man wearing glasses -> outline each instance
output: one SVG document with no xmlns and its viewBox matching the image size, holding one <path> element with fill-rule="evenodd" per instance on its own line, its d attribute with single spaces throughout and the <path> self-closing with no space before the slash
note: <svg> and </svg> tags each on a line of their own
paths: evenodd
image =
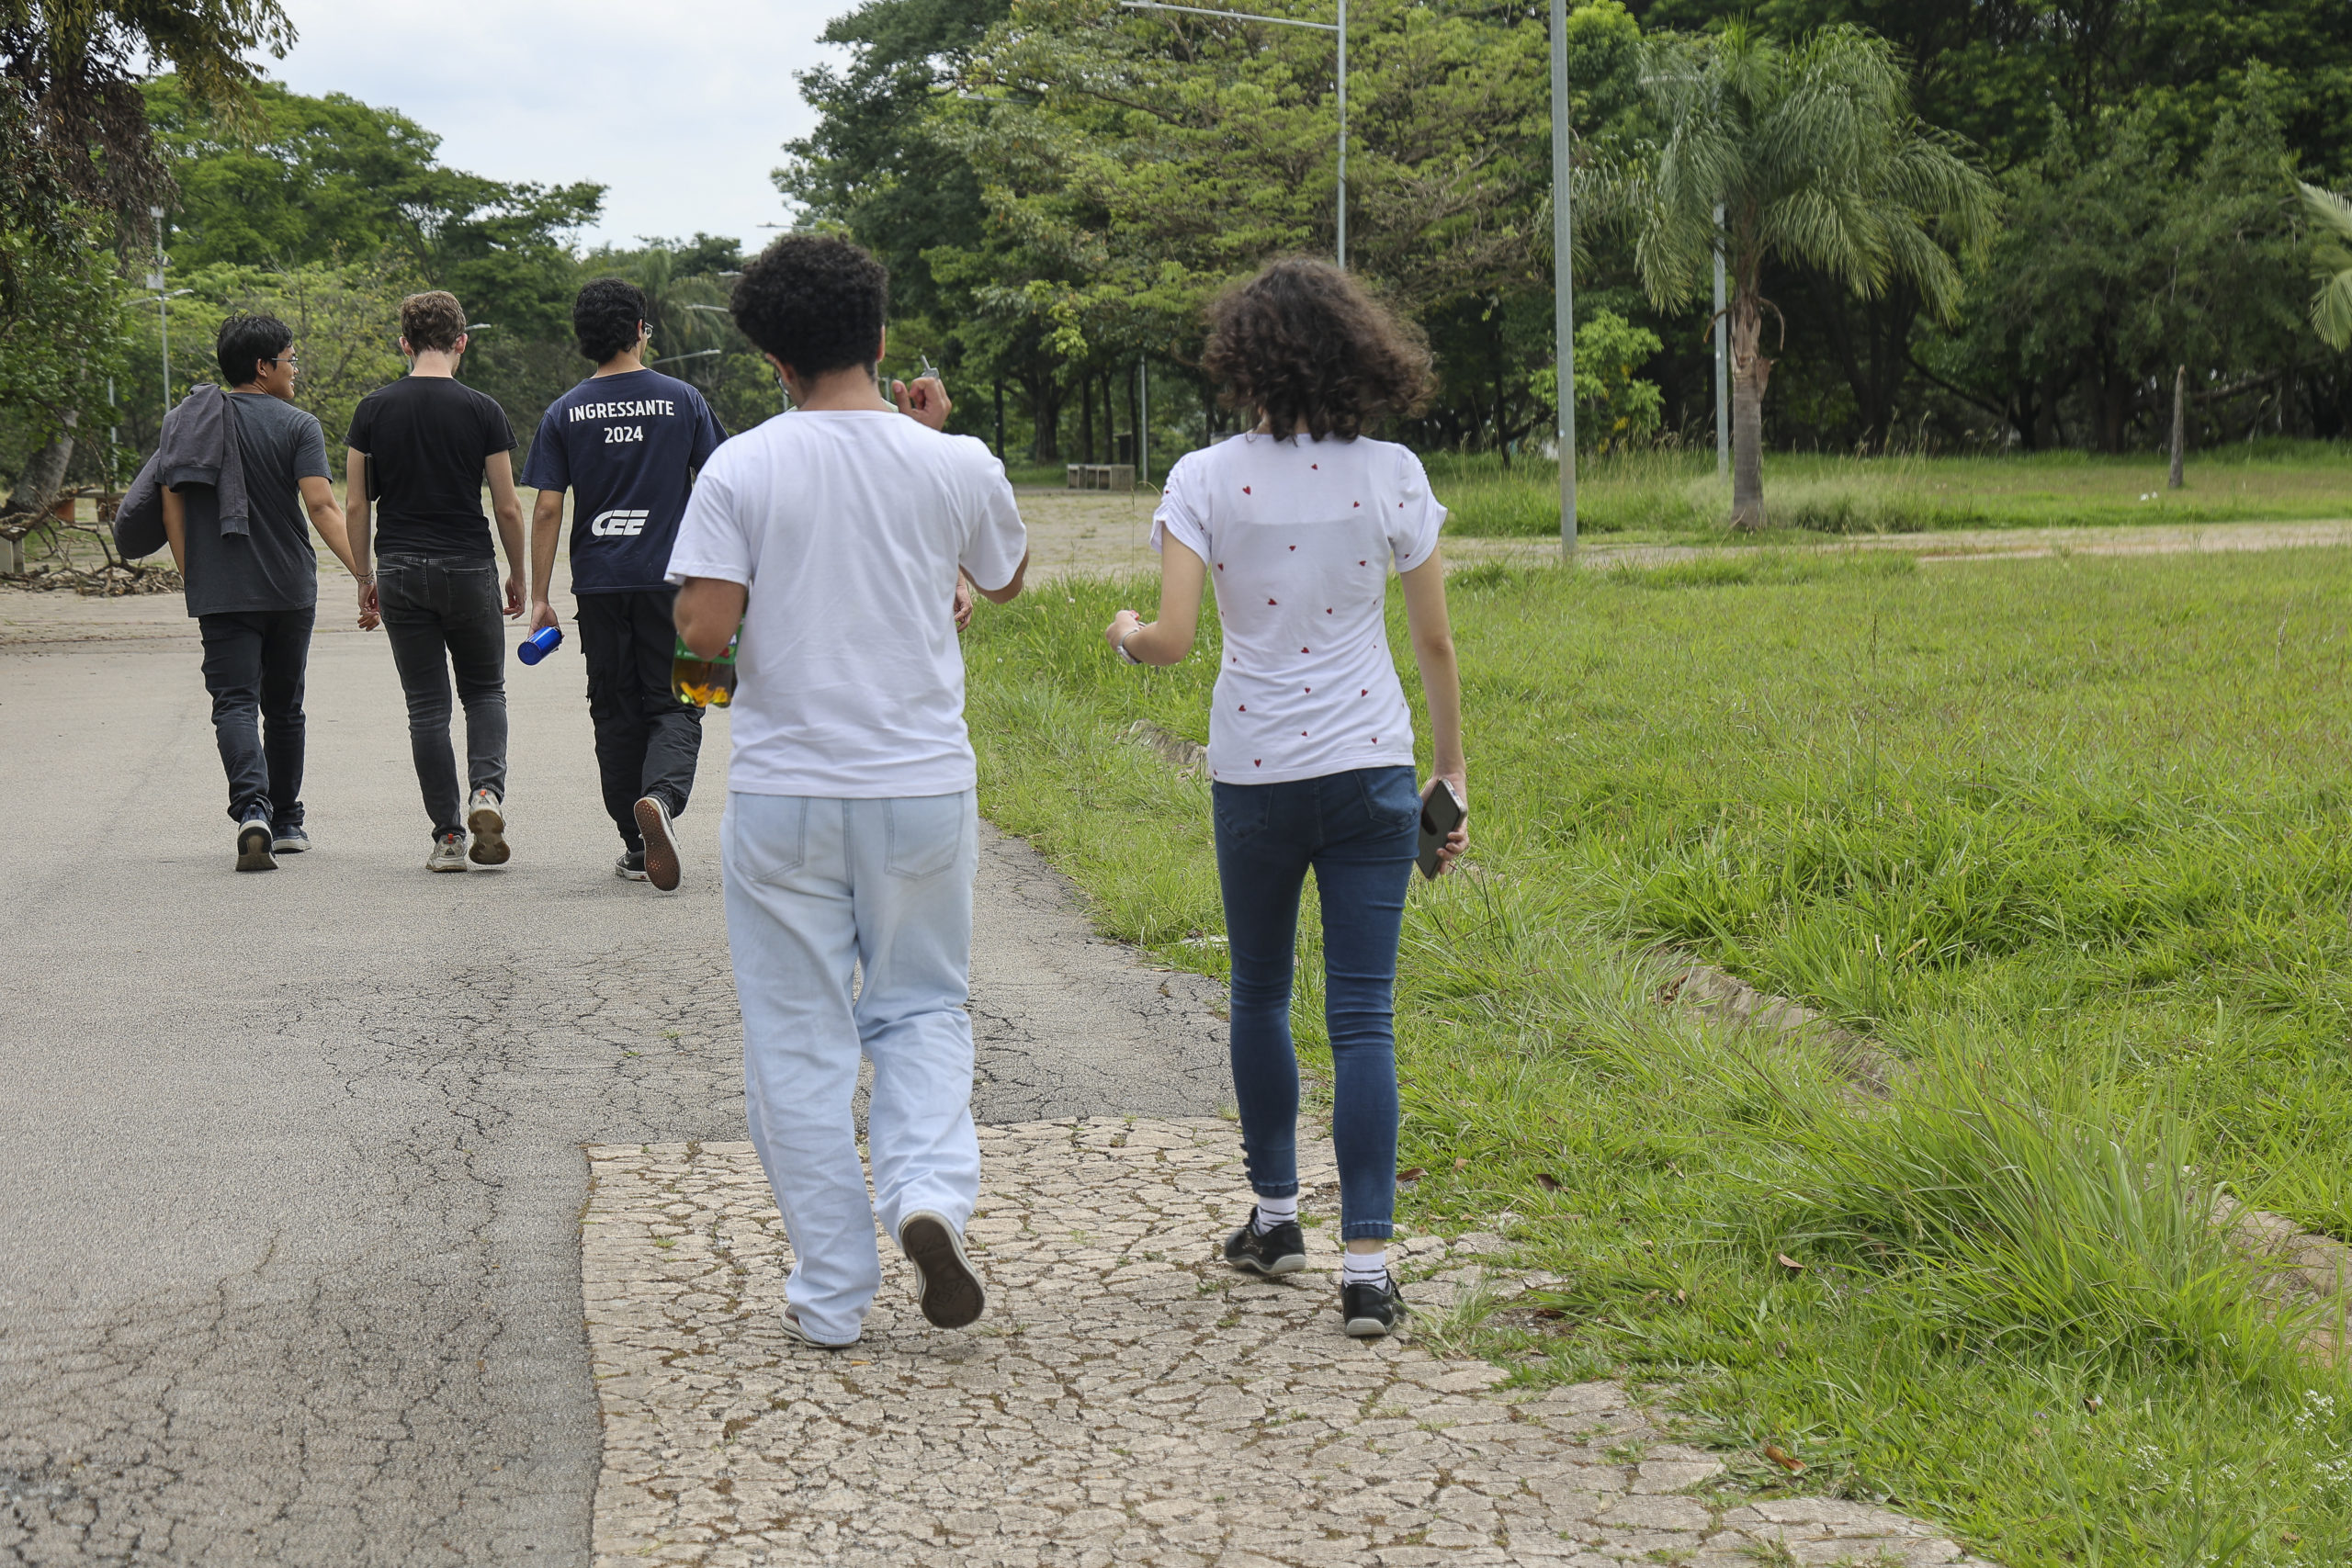
<svg viewBox="0 0 2352 1568">
<path fill-rule="evenodd" d="M 227 777 L 239 872 L 275 869 L 277 855 L 309 849 L 300 795 L 305 744 L 304 682 L 317 597 L 316 558 L 311 527 L 357 578 L 342 511 L 332 494 L 320 422 L 290 402 L 299 368 L 288 326 L 270 315 L 238 314 L 222 324 L 215 346 L 245 491 L 246 515 L 223 517 L 217 485 L 195 482 L 176 491 L 166 474 L 162 497 L 166 538 L 184 578 L 188 614 L 198 620 L 218 748 Z"/>
</svg>

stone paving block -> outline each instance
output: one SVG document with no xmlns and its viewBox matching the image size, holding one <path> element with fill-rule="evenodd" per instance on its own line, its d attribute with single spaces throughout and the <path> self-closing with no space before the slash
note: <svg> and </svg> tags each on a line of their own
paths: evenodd
<svg viewBox="0 0 2352 1568">
<path fill-rule="evenodd" d="M 1661 1438 L 1621 1388 L 1602 1382 L 1534 1392 L 1502 1389 L 1499 1368 L 1432 1355 L 1411 1334 L 1360 1344 L 1339 1332 L 1333 1225 L 1308 1225 L 1309 1271 L 1275 1283 L 1232 1274 L 1217 1258 L 1223 1235 L 1247 1209 L 1235 1131 L 1224 1121 L 1102 1119 L 982 1128 L 984 1190 L 972 1229 L 990 1313 L 967 1332 L 933 1331 L 912 1307 L 910 1269 L 886 1240 L 884 1291 L 857 1346 L 835 1354 L 797 1348 L 777 1326 L 789 1255 L 771 1196 L 748 1143 L 594 1146 L 592 1197 L 582 1222 L 582 1295 L 605 1435 L 593 1538 L 595 1568 L 659 1562 L 701 1568 L 784 1564 L 1169 1565 L 1172 1568 L 1466 1568 L 1747 1561 L 1763 1541 L 1782 1540 L 1802 1562 L 1888 1558 L 1929 1568 L 1963 1561 L 1947 1540 L 1886 1511 L 1817 1498 L 1736 1504 L 1703 1493 L 1721 1461 Z M 1408 1238 L 1408 1275 L 1447 1272 L 1465 1288 L 1507 1284 L 1508 1242 L 1487 1235 Z M 1305 1215 L 1329 1222 L 1337 1204 L 1328 1143 L 1301 1147 Z M 1430 1285 L 1409 1284 L 1407 1296 L 1428 1311 Z"/>
</svg>

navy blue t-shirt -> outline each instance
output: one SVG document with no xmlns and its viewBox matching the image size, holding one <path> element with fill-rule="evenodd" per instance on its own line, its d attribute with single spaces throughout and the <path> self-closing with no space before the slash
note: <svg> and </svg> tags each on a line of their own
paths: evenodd
<svg viewBox="0 0 2352 1568">
<path fill-rule="evenodd" d="M 533 489 L 573 491 L 571 558 L 575 594 L 662 589 L 674 538 L 688 499 L 692 476 L 727 436 L 698 391 L 684 381 L 647 369 L 584 380 L 547 409 L 519 482 Z"/>
</svg>

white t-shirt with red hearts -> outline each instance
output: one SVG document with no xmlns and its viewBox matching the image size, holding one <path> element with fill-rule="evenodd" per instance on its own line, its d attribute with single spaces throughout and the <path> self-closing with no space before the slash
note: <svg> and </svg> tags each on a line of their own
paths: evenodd
<svg viewBox="0 0 2352 1568">
<path fill-rule="evenodd" d="M 1358 769 L 1414 764 L 1410 715 L 1387 641 L 1385 603 L 1389 570 L 1408 571 L 1430 559 L 1445 517 L 1418 458 L 1402 446 L 1378 441 L 1241 434 L 1178 459 L 1153 519 L 1152 547 L 1163 552 L 1171 539 L 1201 557 L 1216 595 L 1224 639 L 1210 728 L 1209 764 L 1214 780 L 1238 784 L 1279 783 Z"/>
</svg>

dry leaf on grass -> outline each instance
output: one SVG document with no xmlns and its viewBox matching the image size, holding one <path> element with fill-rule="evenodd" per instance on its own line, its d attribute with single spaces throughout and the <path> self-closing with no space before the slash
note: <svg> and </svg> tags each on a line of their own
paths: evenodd
<svg viewBox="0 0 2352 1568">
<path fill-rule="evenodd" d="M 1778 1446 L 1767 1444 L 1762 1450 L 1765 1457 L 1792 1474 L 1801 1474 L 1806 1468 L 1804 1463 Z"/>
<path fill-rule="evenodd" d="M 1538 1186 L 1547 1191 L 1557 1191 L 1562 1190 L 1563 1185 L 1557 1178 L 1548 1173 L 1537 1173 L 1534 1179 Z"/>
<path fill-rule="evenodd" d="M 1775 1258 L 1780 1265 L 1792 1272 L 1803 1272 L 1806 1266 L 1784 1253 L 1778 1253 Z"/>
<path fill-rule="evenodd" d="M 1426 1169 L 1417 1167 L 1399 1170 L 1396 1178 L 1398 1181 L 1408 1183 L 1416 1182 L 1426 1175 Z"/>
</svg>

